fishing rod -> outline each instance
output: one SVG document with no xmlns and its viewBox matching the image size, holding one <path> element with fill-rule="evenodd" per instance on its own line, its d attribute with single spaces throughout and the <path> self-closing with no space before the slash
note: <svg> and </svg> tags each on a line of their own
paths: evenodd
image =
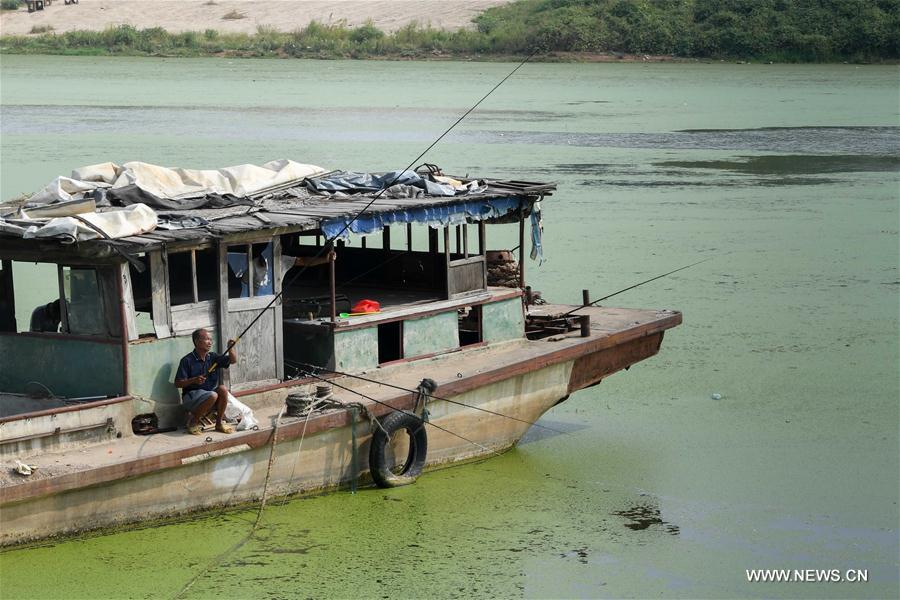
<svg viewBox="0 0 900 600">
<path fill-rule="evenodd" d="M 679 268 L 663 274 L 654 277 L 630 286 L 598 299 L 593 301 L 586 305 L 577 307 L 563 314 L 562 318 L 584 308 L 590 307 L 597 303 L 643 285 L 697 265 L 711 260 L 716 257 L 709 257 L 705 259 Z"/>
<path fill-rule="evenodd" d="M 336 383 L 331 379 L 327 379 L 309 371 L 301 370 L 301 372 L 305 374 L 359 396 L 374 403 L 411 416 L 420 420 L 424 425 L 428 425 L 478 447 L 497 456 L 501 456 L 500 453 L 485 446 L 427 420 L 407 410 L 395 407 L 391 405 L 366 395 L 341 384 Z"/>
<path fill-rule="evenodd" d="M 426 393 L 422 393 L 425 397 L 446 402 L 519 422 L 551 431 L 558 434 L 565 434 L 565 432 L 534 422 L 504 414 L 480 407 Z M 419 391 L 353 374 L 333 370 L 302 362 L 290 361 L 292 364 L 315 368 L 322 372 L 353 378 L 402 391 L 412 393 L 420 393 Z"/>
<path fill-rule="evenodd" d="M 385 191 L 391 187 L 411 168 L 485 100 L 533 57 L 539 50 L 535 49 L 473 105 L 442 133 L 423 151 L 402 170 L 397 174 L 389 184 L 378 191 L 374 197 L 346 223 L 336 234 L 326 239 L 323 245 L 313 258 L 319 258 L 327 248 L 331 252 L 331 244 L 338 238 L 372 206 Z M 273 298 L 239 334 L 229 342 L 224 354 L 228 354 L 238 342 L 278 300 L 284 293 L 285 289 L 291 284 L 310 267 L 304 265 Z M 217 363 L 212 363 L 207 373 L 211 374 L 217 367 Z M 253 282 L 248 280 L 248 285 L 253 285 Z M 248 262 L 252 258 L 248 256 Z"/>
</svg>

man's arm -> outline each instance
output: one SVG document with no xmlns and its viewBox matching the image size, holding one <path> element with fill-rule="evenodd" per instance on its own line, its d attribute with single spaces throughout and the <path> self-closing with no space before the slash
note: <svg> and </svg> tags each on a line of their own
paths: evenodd
<svg viewBox="0 0 900 600">
<path fill-rule="evenodd" d="M 336 259 L 336 254 L 332 249 L 332 251 L 323 256 L 315 257 L 296 257 L 295 259 L 294 266 L 304 266 L 306 267 L 322 265 Z"/>
<path fill-rule="evenodd" d="M 228 353 L 229 360 L 229 364 L 234 364 L 237 362 L 236 345 L 235 340 L 229 339 L 226 346 L 229 348 Z"/>
<path fill-rule="evenodd" d="M 184 358 L 179 364 L 174 383 L 175 387 L 180 389 L 194 385 L 202 385 L 206 379 L 205 375 L 199 375 L 195 377 L 188 377 L 188 367 Z"/>
<path fill-rule="evenodd" d="M 174 382 L 175 387 L 180 389 L 188 386 L 195 385 L 201 385 L 205 383 L 206 377 L 202 375 L 191 378 L 177 379 Z"/>
</svg>

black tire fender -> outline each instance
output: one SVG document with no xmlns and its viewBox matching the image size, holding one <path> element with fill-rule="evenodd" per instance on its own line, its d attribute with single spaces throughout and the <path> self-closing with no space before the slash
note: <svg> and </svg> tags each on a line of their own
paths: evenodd
<svg viewBox="0 0 900 600">
<path fill-rule="evenodd" d="M 400 411 L 394 411 L 380 421 L 380 425 L 373 434 L 369 454 L 369 466 L 372 478 L 378 486 L 384 488 L 397 487 L 414 483 L 422 471 L 425 464 L 427 453 L 427 435 L 425 422 L 419 417 L 412 413 Z M 392 435 L 404 428 L 409 434 L 409 452 L 402 470 L 399 474 L 393 472 L 388 468 L 385 454 Z"/>
</svg>

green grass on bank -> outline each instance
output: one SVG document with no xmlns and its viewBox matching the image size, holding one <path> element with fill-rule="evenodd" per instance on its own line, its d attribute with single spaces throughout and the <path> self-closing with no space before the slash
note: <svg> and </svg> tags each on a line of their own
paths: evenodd
<svg viewBox="0 0 900 600">
<path fill-rule="evenodd" d="M 540 56 L 575 58 L 591 54 L 649 54 L 701 59 L 735 59 L 792 62 L 877 61 L 900 59 L 900 0 L 521 0 L 489 9 L 475 18 L 475 30 L 446 31 L 415 22 L 389 35 L 370 24 L 351 28 L 342 24 L 330 25 L 314 22 L 300 30 L 288 33 L 260 27 L 255 34 L 222 33 L 211 29 L 201 32 L 169 33 L 160 28 L 138 30 L 128 25 L 102 30 L 0 37 L 0 52 L 31 54 L 349 58 L 501 57 L 527 54 L 537 49 Z"/>
</svg>

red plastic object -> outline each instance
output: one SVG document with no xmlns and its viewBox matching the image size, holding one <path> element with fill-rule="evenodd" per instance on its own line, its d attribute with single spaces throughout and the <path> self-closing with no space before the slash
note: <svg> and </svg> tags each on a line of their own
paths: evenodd
<svg viewBox="0 0 900 600">
<path fill-rule="evenodd" d="M 358 302 L 352 307 L 351 312 L 354 313 L 369 313 L 380 312 L 380 303 L 377 301 L 367 299 L 363 299 Z"/>
</svg>

